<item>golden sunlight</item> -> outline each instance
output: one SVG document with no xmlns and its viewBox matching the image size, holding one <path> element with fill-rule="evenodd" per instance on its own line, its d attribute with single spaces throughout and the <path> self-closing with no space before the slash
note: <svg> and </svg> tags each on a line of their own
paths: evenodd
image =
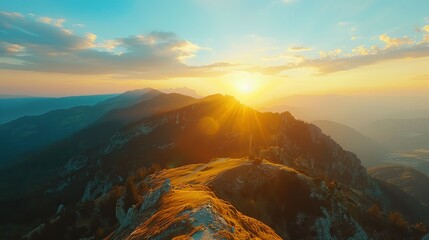
<svg viewBox="0 0 429 240">
<path fill-rule="evenodd" d="M 239 86 L 239 90 L 244 93 L 251 92 L 253 89 L 252 85 L 250 83 L 246 82 L 245 82 L 240 85 L 242 86 Z"/>
<path fill-rule="evenodd" d="M 232 80 L 234 84 L 235 90 L 239 95 L 245 95 L 256 92 L 260 86 L 261 85 L 260 81 L 261 81 L 257 75 L 249 73 L 240 72 L 238 73 L 237 73 L 232 76 Z"/>
</svg>

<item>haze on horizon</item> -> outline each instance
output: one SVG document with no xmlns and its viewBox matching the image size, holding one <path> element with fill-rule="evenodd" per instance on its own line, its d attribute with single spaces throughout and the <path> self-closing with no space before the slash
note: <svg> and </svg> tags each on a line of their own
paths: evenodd
<svg viewBox="0 0 429 240">
<path fill-rule="evenodd" d="M 181 1 L 75 1 L 71 2 L 31 1 L 0 1 L 0 94 L 50 96 L 82 95 L 123 92 L 127 90 L 147 87 L 160 88 L 192 88 L 200 95 L 219 93 L 233 95 L 246 104 L 258 104 L 291 95 L 321 95 L 326 94 L 423 96 L 429 94 L 429 26 L 428 3 L 423 0 L 411 1 L 376 1 L 370 0 L 341 2 L 335 1 L 276 0 L 226 1 L 191 0 Z"/>
</svg>

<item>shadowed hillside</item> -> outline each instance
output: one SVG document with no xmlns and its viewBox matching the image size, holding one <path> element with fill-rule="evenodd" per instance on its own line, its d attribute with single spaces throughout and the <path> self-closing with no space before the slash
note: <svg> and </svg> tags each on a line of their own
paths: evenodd
<svg viewBox="0 0 429 240">
<path fill-rule="evenodd" d="M 317 121 L 313 121 L 314 124 L 321 128 L 324 133 L 330 136 L 344 148 L 352 152 L 356 153 L 359 158 L 365 166 L 371 166 L 378 165 L 382 164 L 384 158 L 387 151 L 383 146 L 370 138 L 366 136 L 354 129 L 345 125 L 334 122 L 323 120 L 319 120 Z"/>
</svg>

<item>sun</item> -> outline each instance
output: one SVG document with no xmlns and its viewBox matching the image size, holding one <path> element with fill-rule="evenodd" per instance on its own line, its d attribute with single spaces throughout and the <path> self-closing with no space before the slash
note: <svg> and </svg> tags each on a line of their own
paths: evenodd
<svg viewBox="0 0 429 240">
<path fill-rule="evenodd" d="M 239 91 L 241 91 L 243 93 L 248 93 L 252 92 L 253 88 L 253 87 L 250 82 L 243 82 L 245 83 L 241 83 L 239 87 L 238 85 Z"/>
<path fill-rule="evenodd" d="M 254 76 L 256 75 L 245 73 L 241 73 L 234 76 L 233 80 L 235 87 L 236 92 L 241 95 L 245 95 L 253 93 L 257 90 L 258 86 L 258 79 Z"/>
<path fill-rule="evenodd" d="M 224 90 L 220 90 L 225 94 L 233 96 L 241 102 L 250 106 L 255 106 L 262 103 L 266 99 L 271 97 L 271 93 L 277 90 L 274 86 L 278 86 L 277 79 L 272 78 L 268 78 L 262 74 L 250 72 L 242 71 L 236 71 L 226 76 L 219 83 L 223 85 L 218 85 Z"/>
</svg>

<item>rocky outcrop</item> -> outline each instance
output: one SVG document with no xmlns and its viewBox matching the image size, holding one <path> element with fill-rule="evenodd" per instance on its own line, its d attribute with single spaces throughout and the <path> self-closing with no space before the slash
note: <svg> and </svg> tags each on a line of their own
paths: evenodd
<svg viewBox="0 0 429 240">
<path fill-rule="evenodd" d="M 203 239 L 212 236 L 221 231 L 226 231 L 232 234 L 234 233 L 234 227 L 229 225 L 226 221 L 224 217 L 214 208 L 210 202 L 197 208 L 191 210 L 187 210 L 182 213 L 183 215 L 187 215 L 190 220 L 190 224 L 194 227 L 200 229 L 192 235 L 192 239 Z"/>
<path fill-rule="evenodd" d="M 163 195 L 170 191 L 171 187 L 171 181 L 167 178 L 162 185 L 158 188 L 146 194 L 143 199 L 144 199 L 139 209 L 136 205 L 131 206 L 125 214 L 124 206 L 124 202 L 123 198 L 118 199 L 115 211 L 117 219 L 121 229 L 128 226 L 132 224 L 136 224 L 137 220 L 140 216 L 142 214 L 146 211 L 151 209 L 156 206 L 159 201 Z"/>
<path fill-rule="evenodd" d="M 314 221 L 314 227 L 316 231 L 317 235 L 317 239 L 323 240 L 328 239 L 340 239 L 359 240 L 363 240 L 370 239 L 360 224 L 352 217 L 348 215 L 347 211 L 344 207 L 339 204 L 330 210 L 330 212 L 324 207 L 321 208 L 323 216 L 318 218 Z"/>
<path fill-rule="evenodd" d="M 88 182 L 86 186 L 82 197 L 81 200 L 83 202 L 96 199 L 96 198 L 105 194 L 109 192 L 113 185 L 113 184 L 108 175 L 106 176 L 97 176 Z"/>
<path fill-rule="evenodd" d="M 60 173 L 60 175 L 65 176 L 77 171 L 82 168 L 84 167 L 87 162 L 88 158 L 85 156 L 80 155 L 70 158 L 69 160 L 65 166 L 64 167 L 63 172 Z"/>
<path fill-rule="evenodd" d="M 123 198 L 121 198 L 117 200 L 115 211 L 115 215 L 118 222 L 120 226 L 125 226 L 125 219 L 127 214 L 125 213 L 124 208 L 124 202 Z"/>
<path fill-rule="evenodd" d="M 101 149 L 100 153 L 105 155 L 111 153 L 112 151 L 120 149 L 121 147 L 131 140 L 139 136 L 143 135 L 147 135 L 156 127 L 148 124 L 143 124 L 141 125 L 137 126 L 127 131 L 123 132 L 116 133 L 110 140 L 108 144 L 102 149 Z"/>
<path fill-rule="evenodd" d="M 139 210 L 141 212 L 143 212 L 155 206 L 158 202 L 162 195 L 166 193 L 170 190 L 171 186 L 171 184 L 170 179 L 167 178 L 163 184 L 162 185 L 162 186 L 157 189 L 146 194 Z"/>
</svg>

